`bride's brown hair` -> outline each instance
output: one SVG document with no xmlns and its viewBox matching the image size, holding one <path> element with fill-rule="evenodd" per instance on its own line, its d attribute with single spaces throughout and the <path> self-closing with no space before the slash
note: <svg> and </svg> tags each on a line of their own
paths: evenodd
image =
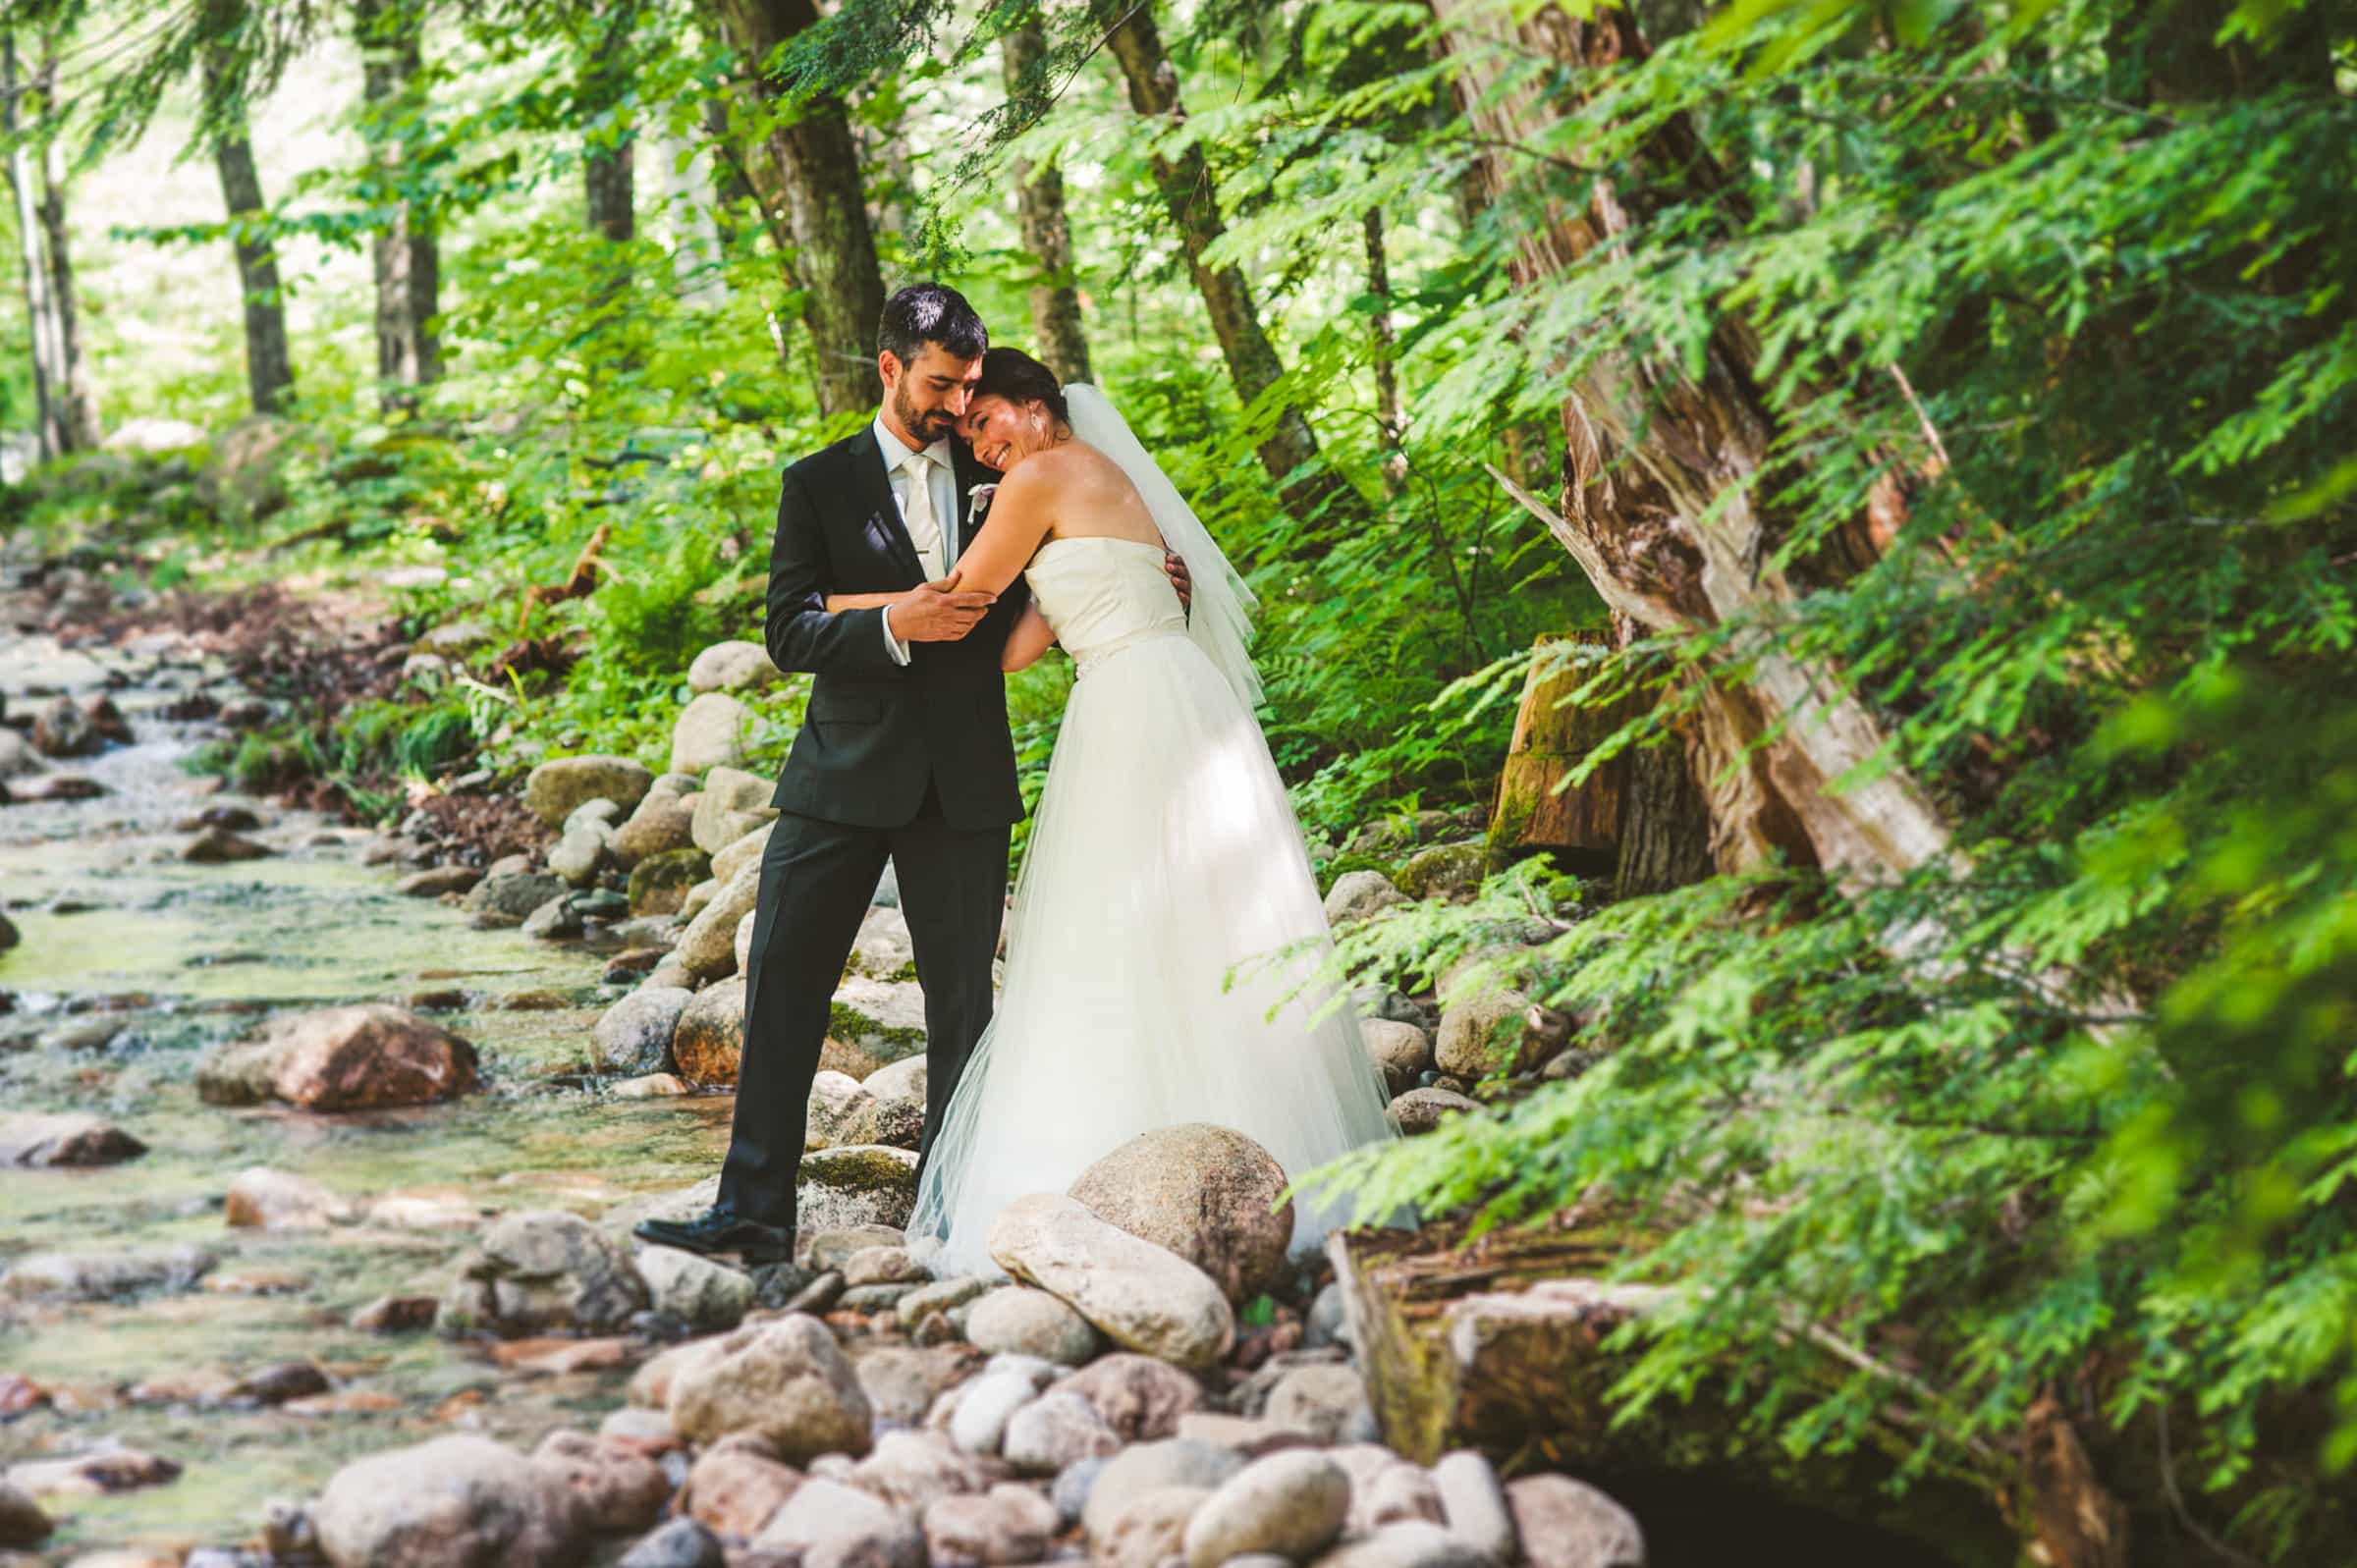
<svg viewBox="0 0 2357 1568">
<path fill-rule="evenodd" d="M 973 398 L 997 396 L 1018 405 L 1042 404 L 1058 422 L 1069 423 L 1069 414 L 1063 389 L 1053 370 L 1031 356 L 1014 348 L 990 348 L 982 356 L 982 372 L 971 392 Z"/>
</svg>

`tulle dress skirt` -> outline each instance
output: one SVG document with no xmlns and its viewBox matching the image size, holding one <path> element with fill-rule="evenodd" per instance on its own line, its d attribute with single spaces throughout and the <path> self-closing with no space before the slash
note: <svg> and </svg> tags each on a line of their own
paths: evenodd
<svg viewBox="0 0 2357 1568">
<path fill-rule="evenodd" d="M 1317 1016 L 1329 991 L 1296 989 L 1329 955 L 1329 930 L 1293 812 L 1255 717 L 1188 636 L 1161 629 L 1084 659 L 1074 683 L 1015 890 L 1001 1002 L 951 1102 L 921 1183 L 910 1234 L 943 1238 L 931 1265 L 940 1276 L 998 1271 L 987 1247 L 991 1221 L 1006 1204 L 1028 1193 L 1064 1193 L 1087 1166 L 1136 1135 L 1176 1124 L 1206 1121 L 1252 1137 L 1293 1177 L 1372 1141 L 1392 1137 L 1385 1088 L 1346 1006 Z M 1348 1213 L 1296 1198 L 1294 1249 L 1313 1249 Z"/>
</svg>

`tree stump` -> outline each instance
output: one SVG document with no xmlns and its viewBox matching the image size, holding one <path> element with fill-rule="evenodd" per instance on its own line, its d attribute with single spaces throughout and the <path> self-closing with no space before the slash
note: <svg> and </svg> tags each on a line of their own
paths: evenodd
<svg viewBox="0 0 2357 1568">
<path fill-rule="evenodd" d="M 1596 674 L 1596 661 L 1573 650 L 1614 651 L 1610 634 L 1604 631 L 1582 630 L 1540 637 L 1491 814 L 1489 841 L 1493 862 L 1545 851 L 1566 870 L 1609 875 L 1618 861 L 1629 762 L 1626 754 L 1611 760 L 1576 786 L 1566 782 L 1595 749 L 1620 728 L 1632 711 L 1626 701 L 1576 703 L 1566 700 Z"/>
<path fill-rule="evenodd" d="M 1328 1248 L 1383 1440 L 1416 1463 L 1429 1464 L 1453 1448 L 1479 1448 L 1507 1474 L 1562 1472 L 1590 1482 L 1647 1513 L 1642 1499 L 1670 1499 L 1672 1510 L 1781 1510 L 1806 1532 L 1852 1539 L 1866 1532 L 1895 1550 L 1883 1560 L 1951 1563 L 1963 1568 L 2013 1568 L 2023 1543 L 1991 1488 L 1954 1476 L 1931 1475 L 1895 1498 L 1886 1485 L 1920 1430 L 1895 1420 L 1852 1452 L 1794 1459 L 1770 1437 L 1741 1428 L 1749 1393 L 1707 1380 L 1684 1402 L 1660 1401 L 1634 1419 L 1617 1422 L 1612 1391 L 1636 1361 L 1637 1351 L 1606 1348 L 1615 1331 L 1668 1297 L 1667 1288 L 1607 1279 L 1614 1259 L 1641 1238 L 1574 1209 L 1544 1224 L 1468 1239 L 1462 1224 L 1336 1234 Z M 1853 1370 L 1827 1357 L 1829 1384 Z"/>
</svg>

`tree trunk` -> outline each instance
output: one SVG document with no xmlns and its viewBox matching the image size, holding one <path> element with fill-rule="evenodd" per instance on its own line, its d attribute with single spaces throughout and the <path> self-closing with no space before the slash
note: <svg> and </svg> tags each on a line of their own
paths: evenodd
<svg viewBox="0 0 2357 1568">
<path fill-rule="evenodd" d="M 584 147 L 583 165 L 586 217 L 590 232 L 612 243 L 627 243 L 634 237 L 634 135 L 595 122 L 609 120 L 627 94 L 633 79 L 630 48 L 637 9 L 636 0 L 611 0 L 594 8 L 588 24 L 593 30 L 579 92 L 583 118 L 593 125 Z"/>
<path fill-rule="evenodd" d="M 1212 175 L 1199 145 L 1191 142 L 1176 152 L 1153 151 L 1150 164 L 1239 400 L 1249 407 L 1282 377 L 1285 368 L 1260 323 L 1252 295 L 1238 267 L 1208 265 L 1204 254 L 1224 232 Z M 1318 441 L 1300 410 L 1289 406 L 1279 410 L 1256 451 L 1295 516 L 1305 522 L 1339 504 L 1354 514 L 1363 507 L 1343 476 L 1330 468 L 1306 479 L 1290 477 L 1296 468 L 1319 458 Z M 1140 3 L 1112 33 L 1109 42 L 1123 72 L 1134 111 L 1177 130 L 1186 119 L 1177 77 L 1147 5 Z"/>
<path fill-rule="evenodd" d="M 213 153 L 230 222 L 241 286 L 250 402 L 256 413 L 279 409 L 292 396 L 293 376 L 284 305 L 273 244 L 266 228 L 266 208 L 247 124 L 246 107 L 242 99 L 224 99 L 222 114 L 233 117 L 213 141 Z M 206 100 L 214 100 L 219 82 L 219 59 L 208 50 L 203 66 Z"/>
<path fill-rule="evenodd" d="M 1626 753 L 1627 779 L 1614 896 L 1622 899 L 1667 892 L 1705 880 L 1714 870 L 1710 802 L 1698 782 L 1681 736 Z"/>
<path fill-rule="evenodd" d="M 1395 494 L 1405 482 L 1406 466 L 1403 451 L 1403 420 L 1396 364 L 1396 337 L 1390 310 L 1391 286 L 1381 208 L 1369 207 L 1363 217 L 1367 290 L 1375 304 L 1370 317 L 1371 357 L 1377 392 L 1377 414 L 1390 448 L 1382 464 L 1387 488 Z"/>
<path fill-rule="evenodd" d="M 422 70 L 422 20 L 410 0 L 356 0 L 357 28 L 364 59 L 364 98 L 376 118 L 382 218 L 373 242 L 380 402 L 386 409 L 416 407 L 418 390 L 439 378 L 439 349 L 432 322 L 438 310 L 439 256 L 431 212 L 400 194 L 403 130 L 383 122 L 393 116 L 421 111 L 416 84 Z"/>
<path fill-rule="evenodd" d="M 77 304 L 65 201 L 67 181 L 60 135 L 53 133 L 42 136 L 40 220 L 47 259 L 55 355 L 51 388 L 64 451 L 95 450 L 103 439 L 97 402 L 90 380 Z M 46 37 L 37 86 L 43 115 L 55 120 L 55 37 Z"/>
<path fill-rule="evenodd" d="M 1542 850 L 1553 855 L 1562 869 L 1589 876 L 1617 863 L 1622 847 L 1629 767 L 1626 755 L 1606 762 L 1578 785 L 1566 782 L 1601 743 L 1617 732 L 1627 718 L 1625 702 L 1578 703 L 1568 700 L 1595 674 L 1595 664 L 1564 655 L 1567 643 L 1609 650 L 1611 640 L 1598 631 L 1540 637 L 1490 815 L 1488 838 L 1493 861 Z"/>
<path fill-rule="evenodd" d="M 37 415 L 38 454 L 44 461 L 63 452 L 64 435 L 54 389 L 57 383 L 58 344 L 55 315 L 50 303 L 48 274 L 41 252 L 34 177 L 27 143 L 21 134 L 20 92 L 23 85 L 14 36 L 0 33 L 0 129 L 4 129 L 8 143 L 8 164 L 21 248 L 22 272 L 32 356 Z"/>
<path fill-rule="evenodd" d="M 1078 293 L 1073 276 L 1072 244 L 1060 169 L 1052 165 L 1036 167 L 1019 158 L 1013 165 L 1023 247 L 1036 271 L 1027 295 L 1038 355 L 1063 381 L 1088 381 L 1091 371 Z M 1002 40 L 1004 74 L 1010 96 L 1022 92 L 1024 77 L 1046 53 L 1046 39 L 1035 19 L 1006 33 Z"/>
<path fill-rule="evenodd" d="M 1788 522 L 1770 511 L 1760 479 L 1778 431 L 1751 382 L 1752 346 L 1741 330 L 1723 324 L 1698 380 L 1676 365 L 1605 354 L 1584 371 L 1562 410 L 1566 446 L 1559 514 L 1513 487 L 1519 499 L 1545 516 L 1611 607 L 1650 633 L 1681 633 L 1743 622 L 1724 657 L 1749 668 L 1746 681 L 1713 683 L 1699 739 L 1722 869 L 1740 869 L 1777 850 L 1821 864 L 1843 881 L 1880 882 L 1904 874 L 1948 849 L 1949 832 L 1919 786 L 1902 769 L 1864 767 L 1885 757 L 1888 734 L 1836 669 L 1783 651 L 1770 629 L 1795 612 L 1805 586 L 1772 561 Z M 1465 0 L 1435 0 L 1444 24 L 1474 44 L 1458 85 L 1478 133 L 1516 145 L 1532 144 L 1551 111 L 1532 90 L 1495 92 L 1494 44 L 1582 70 L 1644 57 L 1645 44 L 1626 9 L 1602 5 L 1583 18 L 1546 4 L 1507 33 L 1500 14 Z M 1581 209 L 1560 204 L 1524 232 L 1513 274 L 1523 286 L 1559 274 L 1625 230 L 1641 194 L 1599 178 Z M 1686 182 L 1710 180 L 1713 168 L 1690 124 L 1673 118 L 1656 131 L 1637 166 L 1675 169 Z M 1828 555 L 1843 563 L 1873 558 L 1864 515 Z M 1487 160 L 1494 193 L 1507 177 L 1503 159 Z M 1836 793 L 1835 780 L 1858 775 Z"/>
<path fill-rule="evenodd" d="M 746 149 L 745 171 L 788 273 L 790 286 L 803 292 L 802 317 L 815 349 L 817 400 L 822 413 L 832 415 L 874 407 L 883 396 L 874 356 L 885 293 L 864 196 L 856 145 L 840 102 L 821 100 L 805 104 Z M 758 71 L 778 46 L 819 21 L 813 0 L 709 0 L 722 33 L 751 76 L 750 88 L 773 110 L 782 109 L 780 89 Z"/>
</svg>

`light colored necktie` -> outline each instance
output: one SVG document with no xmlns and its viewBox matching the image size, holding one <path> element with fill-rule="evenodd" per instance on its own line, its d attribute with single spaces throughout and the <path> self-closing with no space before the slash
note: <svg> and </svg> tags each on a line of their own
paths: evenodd
<svg viewBox="0 0 2357 1568">
<path fill-rule="evenodd" d="M 906 478 L 903 512 L 904 525 L 928 580 L 937 580 L 944 575 L 943 534 L 934 508 L 931 490 L 932 461 L 923 451 L 910 453 L 900 465 Z"/>
</svg>

